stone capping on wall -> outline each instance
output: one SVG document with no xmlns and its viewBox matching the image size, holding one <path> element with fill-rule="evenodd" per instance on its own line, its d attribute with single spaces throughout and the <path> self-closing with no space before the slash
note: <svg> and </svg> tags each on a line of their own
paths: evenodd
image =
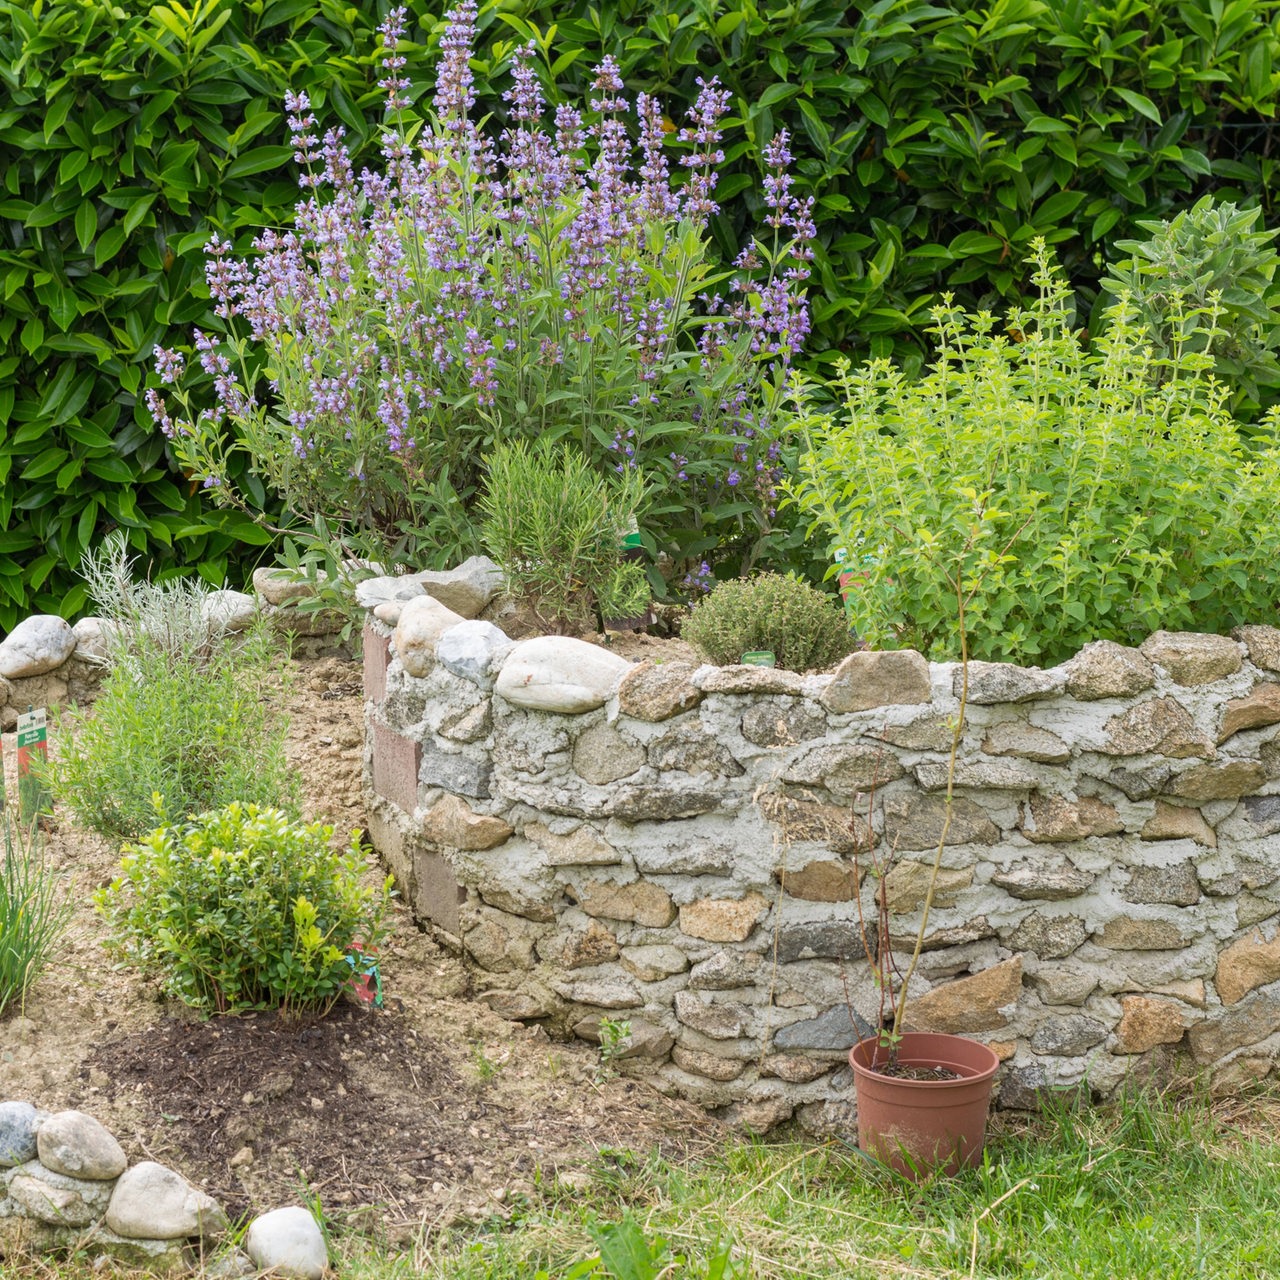
<svg viewBox="0 0 1280 1280">
<path fill-rule="evenodd" d="M 854 654 L 827 675 L 673 662 L 632 665 L 602 648 L 557 636 L 511 643 L 498 629 L 418 596 L 385 607 L 366 624 L 366 791 L 373 837 L 415 910 L 465 949 L 480 998 L 513 1019 L 545 1019 L 557 1030 L 596 1040 L 602 1017 L 631 1023 L 626 1069 L 757 1130 L 794 1116 L 814 1131 L 848 1126 L 853 1105 L 846 1054 L 856 1034 L 847 1003 L 873 1021 L 879 1004 L 859 943 L 857 904 L 874 921 L 874 881 L 859 882 L 852 853 L 860 840 L 898 851 L 885 887 L 892 915 L 888 945 L 908 950 L 941 824 L 960 669 L 908 651 Z M 970 1034 L 992 1045 L 1003 1060 L 998 1096 L 1004 1105 L 1030 1106 L 1044 1088 L 1084 1082 L 1098 1096 L 1181 1055 L 1228 1087 L 1272 1070 L 1280 1032 L 1280 629 L 1250 625 L 1227 637 L 1158 632 L 1136 649 L 1101 640 L 1049 671 L 974 661 L 950 827 L 935 906 L 911 1004 L 911 1026 Z"/>
<path fill-rule="evenodd" d="M 106 632 L 112 624 L 97 616 L 86 616 L 73 625 L 57 615 L 36 614 L 24 619 L 0 643 L 0 731 L 9 732 L 15 729 L 18 715 L 29 706 L 51 707 L 74 703 L 81 706 L 94 700 L 104 672 L 107 656 Z M 211 591 L 202 604 L 204 616 L 228 633 L 245 631 L 259 614 L 269 617 L 281 632 L 293 634 L 295 653 L 332 652 L 337 646 L 336 637 L 346 624 L 345 616 L 329 609 L 307 614 L 287 605 L 313 592 L 311 587 L 285 571 L 268 568 L 255 571 L 252 594 L 233 590 Z"/>
</svg>

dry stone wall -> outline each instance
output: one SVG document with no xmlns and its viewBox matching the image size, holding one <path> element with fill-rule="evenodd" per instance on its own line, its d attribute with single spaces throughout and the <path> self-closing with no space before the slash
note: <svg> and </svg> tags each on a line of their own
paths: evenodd
<svg viewBox="0 0 1280 1280">
<path fill-rule="evenodd" d="M 626 663 L 606 650 L 555 636 L 512 644 L 490 623 L 466 620 L 428 596 L 389 603 L 388 587 L 366 629 L 366 788 L 373 836 L 418 914 L 466 950 L 480 998 L 512 1018 L 542 1020 L 591 1041 L 605 1018 L 631 1024 L 624 1067 L 739 1122 L 761 1129 L 793 1116 L 814 1130 L 847 1125 L 853 1098 L 845 1053 L 879 1005 L 861 949 L 862 920 L 874 925 L 877 880 L 859 875 L 858 847 L 897 852 L 884 886 L 891 913 L 887 947 L 909 950 L 944 818 L 949 750 L 964 672 L 911 652 L 857 653 L 831 674 L 807 676 L 760 668 Z M 909 1019 L 914 1027 L 975 1035 L 1003 1058 L 998 1097 L 1008 1106 L 1030 1105 L 1044 1088 L 1086 1082 L 1097 1096 L 1181 1053 L 1229 1086 L 1272 1070 L 1280 1031 L 1280 629 L 1247 626 L 1232 637 L 1156 633 L 1138 650 L 1100 641 L 1050 671 L 974 662 L 968 669 L 968 708 L 941 871 Z"/>
</svg>

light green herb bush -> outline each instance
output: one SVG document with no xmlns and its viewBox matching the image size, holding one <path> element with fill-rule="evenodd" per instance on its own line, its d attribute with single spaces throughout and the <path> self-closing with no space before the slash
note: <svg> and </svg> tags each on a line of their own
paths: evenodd
<svg viewBox="0 0 1280 1280">
<path fill-rule="evenodd" d="M 497 447 L 488 455 L 486 489 L 479 503 L 483 518 L 481 535 L 487 551 L 503 569 L 510 594 L 529 603 L 548 629 L 565 632 L 588 630 L 593 625 L 600 596 L 613 587 L 620 562 L 621 538 L 643 499 L 643 488 L 636 472 L 630 470 L 611 480 L 594 471 L 585 455 L 568 445 L 554 445 L 544 440 L 531 447 L 526 441 L 518 440 Z"/>
<path fill-rule="evenodd" d="M 357 941 L 366 950 L 380 942 L 391 883 L 388 877 L 380 892 L 362 883 L 365 858 L 357 840 L 342 854 L 330 848 L 333 827 L 292 822 L 282 810 L 234 803 L 184 823 L 163 825 L 124 850 L 120 875 L 94 899 L 113 931 L 109 946 L 125 961 L 161 977 L 169 993 L 196 1007 L 220 1012 L 279 1007 L 288 1012 L 328 1009 L 353 973 L 346 958 Z"/>
<path fill-rule="evenodd" d="M 707 597 L 697 603 L 683 625 L 681 635 L 719 665 L 735 665 L 747 651 L 773 651 L 777 666 L 798 672 L 828 666 L 849 652 L 854 642 L 842 609 L 832 598 L 793 576 L 763 573 L 752 578 L 727 580 L 718 584 Z"/>
<path fill-rule="evenodd" d="M 222 639 L 197 656 L 142 644 L 126 662 L 109 670 L 93 708 L 75 716 L 49 777 L 57 799 L 71 808 L 81 823 L 111 839 L 135 838 L 155 825 L 152 793 L 161 794 L 167 815 L 177 818 L 238 801 L 277 804 L 296 811 L 297 779 L 285 762 L 284 742 L 289 722 L 279 709 L 278 648 L 263 623 L 245 636 Z"/>
<path fill-rule="evenodd" d="M 1157 629 L 1223 632 L 1244 621 L 1272 621 L 1280 595 L 1280 460 L 1273 412 L 1252 444 L 1244 442 L 1225 406 L 1226 389 L 1209 374 L 1212 357 L 1183 349 L 1170 355 L 1163 382 L 1154 378 L 1151 348 L 1130 307 L 1113 308 L 1105 333 L 1086 351 L 1069 326 L 1070 295 L 1041 241 L 1034 251 L 1039 299 L 1000 326 L 990 314 L 967 315 L 947 304 L 935 310 L 937 355 L 926 374 L 913 382 L 883 359 L 856 371 L 842 366 L 835 389 L 844 403 L 834 412 L 818 410 L 804 389 L 798 392 L 799 423 L 810 441 L 792 490 L 819 535 L 850 553 L 866 576 L 850 599 L 856 628 L 875 646 L 913 646 L 940 660 L 958 655 L 956 591 L 947 579 L 958 571 L 966 594 L 979 583 L 966 608 L 971 657 L 1053 663 L 1097 638 L 1133 645 Z"/>
<path fill-rule="evenodd" d="M 17 823 L 9 809 L 0 814 L 0 828 L 3 832 L 2 864 L 0 868 L 0 1016 L 13 1004 L 21 1008 L 28 990 L 51 959 L 66 926 L 71 910 L 71 901 L 59 893 L 55 874 L 44 859 L 43 838 L 38 825 L 25 828 Z"/>
<path fill-rule="evenodd" d="M 84 561 L 81 572 L 105 625 L 109 669 L 93 709 L 73 717 L 48 777 L 58 800 L 70 807 L 84 825 L 111 839 L 135 838 L 154 826 L 153 792 L 161 794 L 167 815 L 180 817 L 240 800 L 296 808 L 297 781 L 283 758 L 288 721 L 271 702 L 279 697 L 278 672 L 283 656 L 265 620 L 241 635 L 227 635 L 208 612 L 209 587 L 182 579 L 158 583 L 139 579 L 122 539 L 114 535 Z"/>
<path fill-rule="evenodd" d="M 619 563 L 597 593 L 597 603 L 603 620 L 636 618 L 647 613 L 652 599 L 652 593 L 647 573 L 641 564 L 633 561 Z"/>
</svg>

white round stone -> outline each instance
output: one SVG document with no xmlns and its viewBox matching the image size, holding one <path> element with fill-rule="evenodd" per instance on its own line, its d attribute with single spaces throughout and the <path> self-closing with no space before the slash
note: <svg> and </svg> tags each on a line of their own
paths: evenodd
<svg viewBox="0 0 1280 1280">
<path fill-rule="evenodd" d="M 255 1219 L 248 1230 L 244 1245 L 245 1250 L 256 1266 L 296 1280 L 319 1280 L 328 1265 L 327 1249 L 320 1228 L 311 1214 L 302 1207 L 287 1207 L 272 1211 Z"/>
<path fill-rule="evenodd" d="M 599 707 L 612 695 L 631 666 L 626 660 L 597 646 L 569 637 L 547 636 L 530 639 L 515 645 L 503 664 L 495 683 L 495 692 L 512 704 L 530 709 L 577 714 Z"/>
<path fill-rule="evenodd" d="M 76 639 L 72 626 L 62 618 L 50 615 L 32 615 L 17 625 L 0 645 L 0 676 L 12 679 L 44 674 L 61 666 L 70 658 L 76 647 Z"/>
<path fill-rule="evenodd" d="M 155 1162 L 145 1161 L 128 1168 L 118 1179 L 107 1210 L 106 1226 L 118 1235 L 130 1239 L 163 1240 L 212 1236 L 226 1228 L 226 1217 L 220 1206 L 206 1193 L 194 1187 L 177 1173 Z"/>
<path fill-rule="evenodd" d="M 363 580 L 355 585 L 355 598 L 358 605 L 368 610 L 388 602 L 398 601 L 402 603 L 414 598 L 427 594 L 421 583 L 411 576 L 382 576 Z"/>
<path fill-rule="evenodd" d="M 449 628 L 464 622 L 463 618 L 430 596 L 425 595 L 408 601 L 404 604 L 392 638 L 392 645 L 406 672 L 413 677 L 424 677 L 434 667 L 436 642 Z"/>
<path fill-rule="evenodd" d="M 224 633 L 237 633 L 246 630 L 253 625 L 258 613 L 257 599 L 252 595 L 234 590 L 218 590 L 210 593 L 201 603 L 201 615 L 206 624 L 212 624 Z"/>
<path fill-rule="evenodd" d="M 117 1178 L 126 1169 L 127 1159 L 118 1142 L 97 1119 L 78 1111 L 68 1110 L 51 1115 L 37 1130 L 37 1147 L 39 1160 L 48 1169 L 72 1178 L 91 1180 L 107 1180 Z"/>
</svg>

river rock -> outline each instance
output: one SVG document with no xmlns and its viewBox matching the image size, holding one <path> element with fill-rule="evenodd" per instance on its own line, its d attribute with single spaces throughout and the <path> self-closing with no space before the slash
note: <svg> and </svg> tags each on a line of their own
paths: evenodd
<svg viewBox="0 0 1280 1280">
<path fill-rule="evenodd" d="M 1153 816 L 1147 820 L 1141 830 L 1140 838 L 1145 841 L 1189 839 L 1207 847 L 1217 847 L 1216 833 L 1198 808 L 1171 804 L 1162 800 L 1157 800 Z"/>
<path fill-rule="evenodd" d="M 248 593 L 227 589 L 210 592 L 202 601 L 200 608 L 202 621 L 212 630 L 222 633 L 239 633 L 251 628 L 258 616 L 257 599 Z"/>
<path fill-rule="evenodd" d="M 1181 1040 L 1185 1029 L 1185 1017 L 1182 1009 L 1175 1001 L 1154 999 L 1144 995 L 1125 996 L 1121 1002 L 1123 1013 L 1116 1030 L 1117 1035 L 1116 1052 L 1123 1054 L 1144 1053 L 1161 1044 L 1174 1044 Z"/>
<path fill-rule="evenodd" d="M 1016 757 L 1042 763 L 1064 764 L 1070 757 L 1070 748 L 1062 739 L 1052 732 L 1018 721 L 1000 723 L 990 727 L 982 744 L 982 751 L 988 755 Z"/>
<path fill-rule="evenodd" d="M 221 1207 L 206 1193 L 194 1187 L 177 1173 L 156 1162 L 144 1161 L 130 1167 L 118 1178 L 107 1209 L 105 1225 L 119 1236 L 131 1239 L 165 1240 L 192 1237 L 208 1238 L 226 1229 L 227 1219 Z"/>
<path fill-rule="evenodd" d="M 0 676 L 11 679 L 40 675 L 60 667 L 71 657 L 76 645 L 76 638 L 72 627 L 62 618 L 50 615 L 33 615 L 20 622 L 0 644 Z"/>
<path fill-rule="evenodd" d="M 1031 1047 L 1034 1052 L 1054 1056 L 1075 1056 L 1083 1053 L 1106 1038 L 1107 1028 L 1096 1020 L 1080 1014 L 1072 1014 L 1049 1019 L 1037 1028 L 1031 1039 Z"/>
<path fill-rule="evenodd" d="M 633 667 L 624 677 L 618 689 L 619 707 L 623 715 L 650 722 L 661 722 L 681 712 L 690 710 L 700 703 L 704 695 L 690 680 L 697 666 L 687 662 L 661 662 L 644 661 Z"/>
<path fill-rule="evenodd" d="M 522 641 L 508 655 L 497 678 L 494 692 L 514 705 L 534 710 L 578 714 L 600 707 L 612 695 L 631 666 L 625 659 L 600 647 L 570 637 L 546 636 Z"/>
<path fill-rule="evenodd" d="M 43 1115 L 30 1102 L 16 1101 L 0 1102 L 0 1169 L 16 1166 L 35 1159 L 37 1154 L 36 1134 Z"/>
<path fill-rule="evenodd" d="M 658 885 L 650 881 L 638 880 L 622 886 L 613 881 L 586 881 L 579 889 L 569 888 L 570 895 L 575 897 L 584 912 L 593 916 L 635 923 L 650 928 L 664 928 L 674 921 L 677 911 L 668 893 Z"/>
<path fill-rule="evenodd" d="M 827 718 L 810 704 L 793 699 L 779 699 L 760 703 L 748 709 L 743 715 L 741 727 L 744 738 L 757 745 L 768 747 L 789 746 L 821 736 L 827 728 Z"/>
<path fill-rule="evenodd" d="M 304 577 L 286 569 L 264 567 L 254 570 L 252 581 L 253 590 L 268 605 L 279 606 L 309 597 L 314 594 L 314 586 Z"/>
<path fill-rule="evenodd" d="M 1244 644 L 1251 662 L 1260 669 L 1280 673 L 1280 628 L 1263 625 L 1244 625 L 1232 631 L 1232 636 Z"/>
<path fill-rule="evenodd" d="M 39 1161 L 32 1161 L 16 1167 L 8 1179 L 8 1193 L 11 1200 L 30 1216 L 41 1222 L 61 1227 L 83 1227 L 95 1222 L 106 1209 L 112 1190 L 111 1180 L 92 1180 L 69 1177 L 51 1170 Z"/>
<path fill-rule="evenodd" d="M 715 942 L 742 942 L 748 937 L 770 904 L 758 893 L 749 893 L 738 899 L 724 899 L 706 898 L 682 906 L 679 910 L 680 928 L 688 936 Z"/>
<path fill-rule="evenodd" d="M 452 611 L 467 619 L 475 619 L 502 589 L 504 582 L 502 571 L 494 561 L 484 556 L 473 556 L 454 568 L 446 571 L 423 571 L 413 576 L 425 591 Z"/>
<path fill-rule="evenodd" d="M 503 843 L 513 835 L 513 828 L 501 818 L 476 813 L 460 797 L 445 795 L 422 818 L 422 834 L 433 843 L 462 850 L 485 851 Z"/>
<path fill-rule="evenodd" d="M 991 883 L 1003 889 L 1013 897 L 1023 900 L 1062 900 L 1078 896 L 1090 887 L 1095 878 L 1093 873 L 1082 870 L 1067 858 L 1037 857 L 1019 861 L 992 874 Z"/>
<path fill-rule="evenodd" d="M 107 1180 L 117 1178 L 126 1168 L 127 1160 L 118 1142 L 96 1119 L 79 1111 L 69 1110 L 50 1115 L 37 1131 L 37 1147 L 39 1160 L 50 1170 L 71 1178 L 90 1180 Z"/>
<path fill-rule="evenodd" d="M 311 1213 L 300 1207 L 288 1207 L 275 1210 L 256 1218 L 250 1226 L 243 1247 L 257 1267 L 294 1280 L 319 1280 L 328 1265 L 327 1250 L 322 1232 Z"/>
<path fill-rule="evenodd" d="M 1000 703 L 1017 703 L 1045 697 L 1060 691 L 1065 682 L 1065 675 L 1057 669 L 1047 671 L 1036 668 L 1024 668 L 1010 664 L 973 661 L 968 664 L 968 702 L 973 705 L 992 705 Z M 953 678 L 953 693 L 959 698 L 964 684 L 964 669 L 957 666 Z"/>
<path fill-rule="evenodd" d="M 1216 800 L 1235 799 L 1258 790 L 1267 781 L 1262 765 L 1254 761 L 1231 761 L 1223 764 L 1210 763 L 1195 766 L 1174 778 L 1167 788 L 1168 794 L 1201 804 Z"/>
<path fill-rule="evenodd" d="M 110 642 L 117 628 L 113 623 L 96 616 L 87 616 L 79 620 L 72 629 L 75 640 L 74 657 L 88 662 L 100 664 L 106 663 L 110 656 Z"/>
<path fill-rule="evenodd" d="M 1228 702 L 1225 708 L 1223 721 L 1218 737 L 1219 745 L 1240 731 L 1272 725 L 1280 722 L 1280 683 L 1259 684 L 1245 697 Z"/>
<path fill-rule="evenodd" d="M 1112 718 L 1106 725 L 1106 743 L 1102 749 L 1106 754 L 1130 756 L 1151 752 L 1178 759 L 1194 757 L 1213 758 L 1216 754 L 1216 747 L 1197 727 L 1187 710 L 1172 698 L 1160 698 L 1141 703 Z"/>
<path fill-rule="evenodd" d="M 463 622 L 463 618 L 430 596 L 422 596 L 405 602 L 393 634 L 392 644 L 406 672 L 413 677 L 425 677 L 434 665 L 436 658 L 436 643 L 445 632 Z"/>
<path fill-rule="evenodd" d="M 1220 998 L 1225 1005 L 1236 1004 L 1252 990 L 1280 979 L 1280 932 L 1270 939 L 1265 938 L 1261 930 L 1255 928 L 1232 943 L 1219 956 L 1215 977 L 1215 982 Z"/>
<path fill-rule="evenodd" d="M 1030 799 L 1022 826 L 1023 833 L 1034 843 L 1072 842 L 1094 836 L 1113 835 L 1124 830 L 1124 824 L 1117 810 L 1109 804 L 1093 796 L 1082 796 L 1073 802 L 1060 795 L 1047 795 L 1035 794 Z"/>
<path fill-rule="evenodd" d="M 363 580 L 356 584 L 354 591 L 356 603 L 367 610 L 373 610 L 382 604 L 394 602 L 402 605 L 410 600 L 427 594 L 421 582 L 411 576 L 381 576 Z"/>
<path fill-rule="evenodd" d="M 1082 701 L 1089 701 L 1109 698 L 1132 697 L 1154 685 L 1155 675 L 1151 662 L 1139 651 L 1107 640 L 1098 640 L 1087 645 L 1062 668 L 1067 676 L 1066 689 L 1070 695 Z"/>
<path fill-rule="evenodd" d="M 957 979 L 913 999 L 906 1008 L 907 1029 L 962 1034 L 991 1030 L 1007 1025 L 1011 1008 L 1017 1004 L 1022 988 L 1022 961 L 1016 956 L 978 973 Z"/>
<path fill-rule="evenodd" d="M 902 851 L 935 849 L 946 825 L 946 842 L 948 846 L 970 843 L 993 844 L 999 840 L 999 830 L 981 806 L 966 797 L 953 797 L 950 824 L 946 824 L 947 808 L 945 795 L 936 793 L 921 795 L 901 793 L 884 798 L 885 837 Z"/>
</svg>

